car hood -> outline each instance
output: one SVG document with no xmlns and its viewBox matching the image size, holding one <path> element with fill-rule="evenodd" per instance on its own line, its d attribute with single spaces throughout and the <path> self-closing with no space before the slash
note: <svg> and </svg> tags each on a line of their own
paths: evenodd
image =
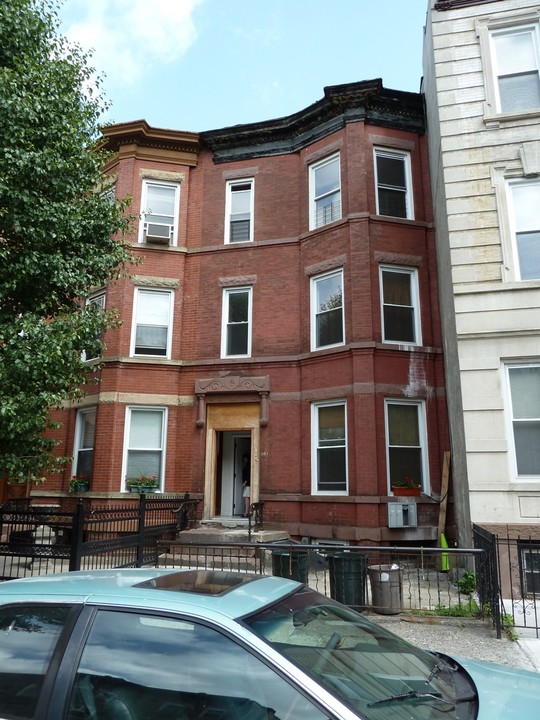
<svg viewBox="0 0 540 720">
<path fill-rule="evenodd" d="M 472 678 L 476 686 L 479 697 L 479 705 L 478 720 L 537 720 L 540 712 L 540 673 L 528 671 L 501 665 L 460 658 L 455 658 L 466 670 Z"/>
</svg>

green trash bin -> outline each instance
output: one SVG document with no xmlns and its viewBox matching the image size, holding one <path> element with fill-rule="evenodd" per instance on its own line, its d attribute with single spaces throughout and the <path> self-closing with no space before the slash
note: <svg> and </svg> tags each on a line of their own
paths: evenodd
<svg viewBox="0 0 540 720">
<path fill-rule="evenodd" d="M 295 580 L 302 583 L 307 584 L 308 580 L 309 562 L 308 551 L 272 550 L 272 572 L 274 576 Z"/>
<path fill-rule="evenodd" d="M 400 614 L 402 607 L 402 579 L 401 568 L 396 565 L 389 565 L 381 564 L 368 567 L 371 589 L 371 597 L 373 609 L 376 613 L 385 615 Z"/>
<path fill-rule="evenodd" d="M 328 553 L 330 584 L 330 593 L 332 598 L 359 611 L 366 610 L 366 596 L 368 556 L 353 552 Z"/>
</svg>

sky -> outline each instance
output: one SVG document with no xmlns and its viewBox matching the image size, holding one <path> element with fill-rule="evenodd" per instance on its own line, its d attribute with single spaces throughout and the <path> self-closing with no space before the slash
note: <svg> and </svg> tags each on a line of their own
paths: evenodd
<svg viewBox="0 0 540 720">
<path fill-rule="evenodd" d="M 323 97 L 325 86 L 382 78 L 385 88 L 416 92 L 420 91 L 423 30 L 429 0 L 62 0 L 60 32 L 93 53 L 90 63 L 104 79 L 103 91 L 111 106 L 102 119 L 110 123 L 143 119 L 155 127 L 196 132 L 279 118 L 298 112 Z"/>
</svg>

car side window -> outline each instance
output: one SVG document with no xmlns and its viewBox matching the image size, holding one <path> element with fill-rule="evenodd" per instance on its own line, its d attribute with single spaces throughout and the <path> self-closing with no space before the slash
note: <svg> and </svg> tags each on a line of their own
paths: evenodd
<svg viewBox="0 0 540 720">
<path fill-rule="evenodd" d="M 40 693 L 55 648 L 70 611 L 70 607 L 34 606 L 17 606 L 0 607 L 0 718 L 7 720 L 32 720 L 35 716 Z"/>
<path fill-rule="evenodd" d="M 141 720 L 151 718 L 163 720 L 276 720 L 281 717 L 290 720 L 323 720 L 327 717 L 302 694 L 274 671 L 233 640 L 213 628 L 186 620 L 134 613 L 102 610 L 97 613 L 80 660 L 69 705 L 67 720 Z"/>
</svg>

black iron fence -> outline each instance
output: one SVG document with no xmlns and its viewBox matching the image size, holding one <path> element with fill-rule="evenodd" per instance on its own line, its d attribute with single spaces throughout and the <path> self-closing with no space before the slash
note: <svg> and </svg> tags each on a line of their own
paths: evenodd
<svg viewBox="0 0 540 720">
<path fill-rule="evenodd" d="M 344 547 L 287 543 L 212 543 L 158 542 L 158 565 L 162 567 L 191 568 L 272 574 L 297 580 L 323 593 L 359 610 L 371 610 L 383 614 L 397 614 L 403 611 L 479 615 L 486 610 L 476 591 L 476 579 L 468 586 L 462 581 L 474 566 L 479 577 L 479 585 L 496 594 L 496 579 L 482 549 L 455 549 L 441 548 L 350 546 Z M 500 638 L 500 622 L 498 616 L 493 617 Z"/>
<path fill-rule="evenodd" d="M 188 528 L 195 518 L 198 501 L 183 496 L 146 495 L 142 494 L 138 502 L 116 507 L 93 507 L 82 499 L 74 505 L 70 497 L 64 505 L 45 505 L 33 504 L 27 500 L 10 502 L 0 506 L 0 580 L 82 569 L 96 569 L 108 567 L 139 567 L 145 564 L 155 564 L 158 541 L 173 540 L 179 530 Z"/>
<path fill-rule="evenodd" d="M 540 637 L 540 540 L 531 536 L 507 533 L 495 535 L 484 528 L 474 525 L 475 546 L 484 548 L 490 564 L 497 568 L 497 583 L 500 600 L 499 604 L 502 620 L 519 628 L 526 628 L 534 632 L 536 637 Z"/>
</svg>

